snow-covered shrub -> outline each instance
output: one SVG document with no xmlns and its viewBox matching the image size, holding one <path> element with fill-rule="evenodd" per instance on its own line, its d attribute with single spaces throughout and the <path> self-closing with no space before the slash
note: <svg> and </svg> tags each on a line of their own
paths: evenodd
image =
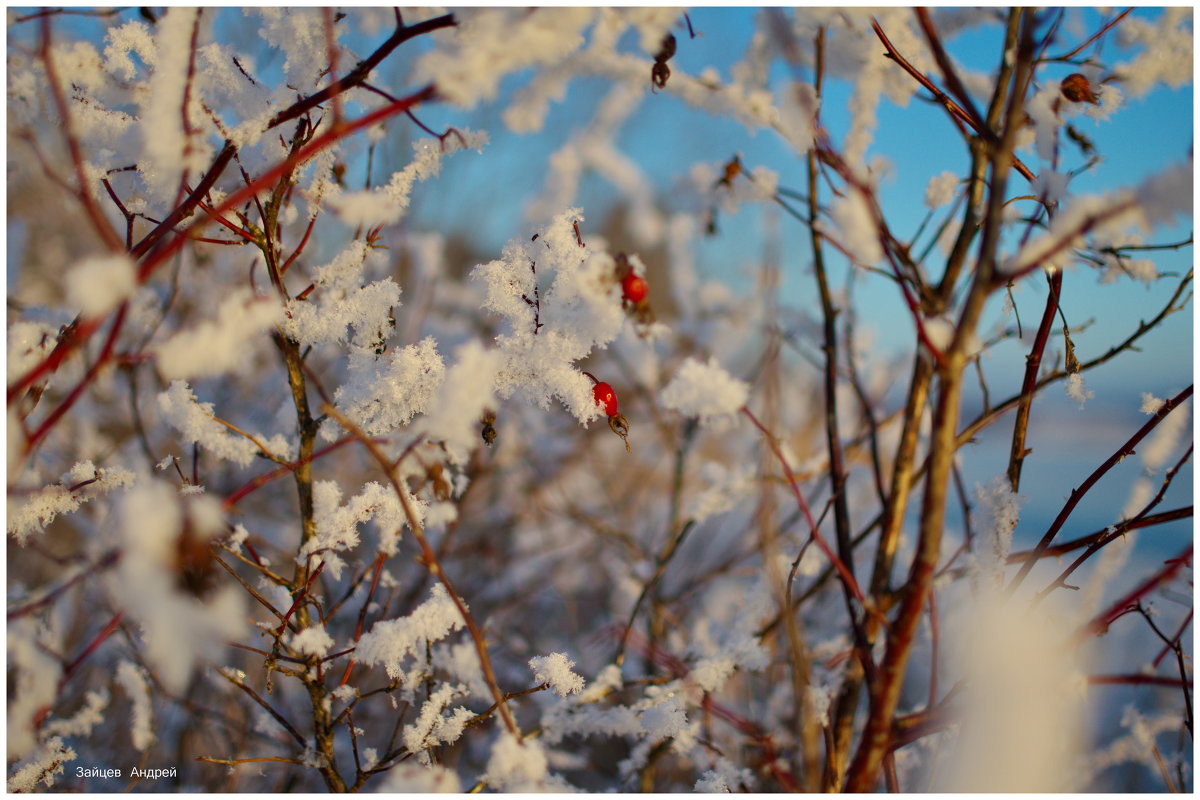
<svg viewBox="0 0 1200 800">
<path fill-rule="evenodd" d="M 494 791 L 1147 790 L 1192 788 L 1190 449 L 1190 337 L 1192 171 L 1190 10 L 466 8 L 167 8 L 8 10 L 8 786 L 11 791 Z"/>
</svg>

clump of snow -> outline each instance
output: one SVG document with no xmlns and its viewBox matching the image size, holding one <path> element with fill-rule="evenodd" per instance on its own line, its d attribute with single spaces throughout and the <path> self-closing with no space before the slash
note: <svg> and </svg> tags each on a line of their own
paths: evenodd
<svg viewBox="0 0 1200 800">
<path fill-rule="evenodd" d="M 148 90 L 134 95 L 140 107 L 141 151 L 137 160 L 138 169 L 152 200 L 165 204 L 173 202 L 185 169 L 199 175 L 208 167 L 212 159 L 212 145 L 198 130 L 186 131 L 184 119 L 198 121 L 203 113 L 196 93 L 192 91 L 185 109 L 184 99 L 188 92 L 189 66 L 193 28 L 199 21 L 200 9 L 176 7 L 168 9 L 154 26 L 157 56 L 148 83 Z"/>
<path fill-rule="evenodd" d="M 322 60 L 326 45 L 322 17 L 319 9 L 276 6 L 268 6 L 244 11 L 248 15 L 253 13 L 262 17 L 262 24 L 258 30 L 258 36 L 273 47 L 281 49 L 286 54 L 283 68 L 287 84 L 298 92 L 310 92 L 317 87 L 320 79 L 324 76 Z M 313 56 L 318 53 L 322 54 L 321 58 Z"/>
<path fill-rule="evenodd" d="M 347 325 L 354 329 L 353 344 L 373 350 L 388 337 L 390 326 L 389 316 L 400 300 L 400 289 L 390 277 L 368 284 L 363 276 L 367 268 L 380 266 L 382 260 L 379 250 L 369 247 L 365 240 L 355 239 L 328 263 L 313 269 L 313 294 L 305 299 L 290 299 L 287 305 L 287 317 L 282 326 L 284 331 L 303 346 L 324 343 L 345 343 Z"/>
<path fill-rule="evenodd" d="M 293 636 L 290 643 L 292 649 L 304 655 L 325 656 L 334 644 L 332 637 L 319 625 L 313 625 L 300 631 Z"/>
<path fill-rule="evenodd" d="M 53 349 L 57 342 L 57 333 L 51 326 L 35 322 L 19 321 L 9 325 L 8 332 L 7 363 L 6 368 L 7 380 L 10 385 L 42 361 Z"/>
<path fill-rule="evenodd" d="M 870 266 L 882 261 L 883 253 L 879 240 L 879 228 L 868 199 L 858 189 L 851 188 L 832 204 L 831 215 L 835 228 L 833 236 L 841 246 L 851 253 L 859 264 Z"/>
<path fill-rule="evenodd" d="M 130 732 L 133 745 L 139 751 L 144 751 L 150 747 L 155 740 L 153 724 L 151 697 L 144 670 L 132 662 L 125 660 L 118 665 L 115 675 L 117 681 L 130 699 L 132 710 L 132 718 Z"/>
<path fill-rule="evenodd" d="M 1081 409 L 1085 406 L 1086 401 L 1094 397 L 1094 393 L 1086 388 L 1082 373 L 1076 372 L 1068 375 L 1065 385 L 1067 396 L 1078 402 Z"/>
<path fill-rule="evenodd" d="M 712 516 L 725 513 L 750 496 L 757 488 L 754 469 L 751 465 L 729 468 L 717 461 L 707 461 L 700 467 L 700 474 L 708 486 L 688 503 L 688 517 L 698 523 Z"/>
<path fill-rule="evenodd" d="M 1149 233 L 1158 226 L 1172 223 L 1177 216 L 1190 214 L 1192 210 L 1192 163 L 1190 158 L 1185 164 L 1177 164 L 1151 176 L 1136 187 L 1117 190 L 1100 195 L 1089 195 L 1076 198 L 1056 215 L 1046 232 L 1031 238 L 1019 251 L 1003 260 L 999 269 L 1004 275 L 1017 275 L 1037 267 L 1049 270 L 1063 267 L 1071 257 L 1073 248 L 1083 245 L 1087 235 L 1100 242 L 1108 241 L 1132 227 Z"/>
<path fill-rule="evenodd" d="M 1140 411 L 1146 414 L 1154 414 L 1162 407 L 1165 402 L 1163 399 L 1159 398 L 1148 392 L 1143 392 L 1141 396 L 1142 400 Z"/>
<path fill-rule="evenodd" d="M 531 66 L 552 63 L 579 49 L 584 42 L 583 31 L 595 17 L 596 9 L 559 7 L 555 8 L 522 9 L 482 8 L 461 11 L 455 30 L 441 33 L 437 47 L 417 61 L 416 80 L 434 82 L 441 97 L 463 109 L 495 97 L 501 80 L 508 73 Z"/>
<path fill-rule="evenodd" d="M 83 504 L 115 490 L 133 485 L 135 481 L 134 472 L 117 467 L 98 468 L 90 461 L 81 461 L 61 477 L 60 483 L 35 490 L 22 498 L 12 493 L 8 496 L 7 521 L 7 532 L 17 540 L 18 544 L 24 545 L 30 535 L 42 532 L 58 515 L 75 512 Z"/>
<path fill-rule="evenodd" d="M 66 301 L 71 307 L 78 308 L 83 316 L 92 317 L 104 314 L 131 297 L 137 287 L 136 268 L 132 260 L 125 254 L 88 258 L 71 267 L 66 276 Z"/>
<path fill-rule="evenodd" d="M 542 788 L 548 775 L 548 760 L 544 747 L 538 740 L 532 739 L 519 740 L 509 732 L 503 730 L 494 743 L 484 779 L 493 787 L 502 792 L 524 792 L 537 791 Z"/>
<path fill-rule="evenodd" d="M 958 187 L 959 179 L 957 175 L 950 171 L 944 171 L 931 178 L 926 187 L 924 201 L 927 207 L 934 210 L 952 201 Z"/>
<path fill-rule="evenodd" d="M 553 691 L 560 696 L 565 697 L 569 694 L 581 692 L 584 686 L 584 679 L 573 672 L 574 662 L 562 653 L 553 653 L 548 656 L 531 658 L 528 666 L 534 671 L 534 680 L 540 683 L 548 684 Z"/>
<path fill-rule="evenodd" d="M 627 318 L 621 304 L 619 288 L 615 281 L 615 259 L 610 254 L 578 245 L 574 225 L 584 218 L 573 207 L 560 214 L 532 240 L 511 242 L 505 247 L 502 258 L 474 268 L 472 277 L 487 284 L 484 308 L 500 315 L 507 323 L 505 331 L 495 338 L 499 358 L 495 389 L 501 400 L 518 393 L 545 411 L 555 398 L 583 425 L 603 415 L 593 396 L 593 383 L 574 365 L 598 347 L 606 347 L 620 332 Z"/>
<path fill-rule="evenodd" d="M 254 442 L 242 435 L 234 433 L 215 419 L 213 403 L 200 403 L 186 381 L 176 379 L 168 389 L 158 395 L 158 406 L 164 420 L 182 434 L 184 441 L 197 443 L 219 458 L 231 461 L 243 467 L 248 466 L 259 452 L 259 448 Z M 273 454 L 282 457 L 287 455 L 291 447 L 285 437 L 277 435 L 268 439 L 258 434 L 255 438 L 266 445 Z"/>
<path fill-rule="evenodd" d="M 110 27 L 105 36 L 107 43 L 104 50 L 105 71 L 118 76 L 127 81 L 134 79 L 138 69 L 134 60 L 129 57 L 130 53 L 136 54 L 143 63 L 152 67 L 158 62 L 158 50 L 150 29 L 144 22 L 133 20 L 119 26 Z"/>
<path fill-rule="evenodd" d="M 87 692 L 83 706 L 70 719 L 52 719 L 42 727 L 43 734 L 70 736 L 86 736 L 90 734 L 94 727 L 104 721 L 103 711 L 109 705 L 110 697 L 106 690 Z"/>
<path fill-rule="evenodd" d="M 664 408 L 677 411 L 686 416 L 699 418 L 701 425 L 708 425 L 717 420 L 735 415 L 747 402 L 749 395 L 749 386 L 744 382 L 734 378 L 711 358 L 706 364 L 690 356 L 680 366 L 672 380 L 660 393 L 660 400 Z"/>
<path fill-rule="evenodd" d="M 142 630 L 144 658 L 168 692 L 182 693 L 198 660 L 219 658 L 227 643 L 242 634 L 245 626 L 244 593 L 238 585 L 225 585 L 200 598 L 189 592 L 180 584 L 177 561 L 181 536 L 190 536 L 204 542 L 224 533 L 224 513 L 218 500 L 204 495 L 184 497 L 168 484 L 158 481 L 142 481 L 120 500 L 111 533 L 122 554 L 116 568 L 106 575 L 106 586 L 116 606 Z"/>
<path fill-rule="evenodd" d="M 441 584 L 433 584 L 430 598 L 405 617 L 377 622 L 370 631 L 362 636 L 356 648 L 356 658 L 365 665 L 383 664 L 390 678 L 401 678 L 404 674 L 400 666 L 409 658 L 422 653 L 427 642 L 437 641 L 464 626 L 464 621 L 458 609 Z"/>
<path fill-rule="evenodd" d="M 351 348 L 346 382 L 336 390 L 334 397 L 337 406 L 370 435 L 380 435 L 392 432 L 410 422 L 414 416 L 431 409 L 445 375 L 445 365 L 432 337 L 427 337 L 417 344 L 390 350 L 380 356 L 365 348 Z M 324 436 L 337 436 L 336 426 L 325 427 Z"/>
<path fill-rule="evenodd" d="M 422 181 L 438 176 L 444 156 L 469 148 L 480 152 L 489 140 L 486 132 L 478 132 L 462 129 L 457 136 L 452 133 L 444 139 L 424 138 L 413 143 L 414 158 L 405 168 L 394 173 L 387 184 L 376 189 L 351 192 L 343 191 L 335 185 L 327 190 L 325 201 L 347 225 L 368 228 L 380 225 L 390 225 L 399 221 L 409 207 L 412 189 L 417 181 Z M 439 79 L 438 86 L 440 92 L 443 86 Z"/>
<path fill-rule="evenodd" d="M 726 758 L 718 755 L 714 769 L 706 770 L 696 782 L 694 788 L 695 792 L 714 793 L 731 793 L 742 790 L 743 787 L 753 788 L 755 784 L 753 772 L 746 768 L 740 768 Z"/>
<path fill-rule="evenodd" d="M 203 322 L 191 329 L 178 332 L 152 349 L 156 353 L 159 372 L 166 380 L 191 379 L 216 375 L 248 366 L 247 352 L 249 343 L 281 319 L 282 310 L 278 303 L 266 298 L 253 298 L 249 289 L 234 290 L 221 304 L 215 320 Z"/>
<path fill-rule="evenodd" d="M 986 486 L 976 483 L 975 495 L 980 507 L 984 523 L 981 529 L 984 535 L 978 539 L 978 549 L 975 554 L 982 573 L 987 576 L 998 577 L 1003 573 L 1012 544 L 1013 533 L 1019 520 L 1021 497 L 1012 491 L 1010 482 L 1005 476 L 997 475 Z"/>
<path fill-rule="evenodd" d="M 44 633 L 32 616 L 23 616 L 10 621 L 7 630 L 7 655 L 10 684 L 13 688 L 7 707 L 7 757 L 9 761 L 27 756 L 38 746 L 38 736 L 33 724 L 41 709 L 52 707 L 58 692 L 57 683 L 62 672 L 62 664 L 48 652 L 41 639 Z"/>
<path fill-rule="evenodd" d="M 966 637 L 960 641 L 957 656 L 966 671 L 962 699 L 963 721 L 957 743 L 944 761 L 948 770 L 933 788 L 937 791 L 968 791 L 981 787 L 1004 792 L 1072 792 L 1083 787 L 1079 771 L 1062 767 L 1073 762 L 1089 731 L 1083 709 L 1086 687 L 1076 663 L 1076 651 L 1062 646 L 1062 619 L 1055 620 L 1045 604 L 1032 613 L 1024 604 L 1005 602 L 997 596 L 1000 590 L 983 591 L 979 602 L 962 611 L 971 615 Z"/>
<path fill-rule="evenodd" d="M 10 793 L 22 793 L 34 791 L 39 783 L 50 789 L 55 783 L 55 776 L 64 773 L 66 763 L 76 760 L 77 755 L 74 750 L 66 746 L 60 737 L 54 736 L 49 739 L 8 778 L 7 788 Z"/>
<path fill-rule="evenodd" d="M 459 705 L 449 716 L 443 716 L 443 711 L 453 697 L 460 693 L 455 685 L 448 683 L 443 683 L 432 693 L 427 701 L 423 704 L 415 722 L 404 727 L 402 739 L 408 752 L 418 754 L 418 761 L 425 766 L 433 763 L 428 750 L 441 744 L 451 744 L 459 739 L 468 721 L 476 715 L 468 709 Z"/>
<path fill-rule="evenodd" d="M 1148 438 L 1141 446 L 1138 451 L 1147 470 L 1155 471 L 1163 467 L 1182 439 L 1187 436 L 1189 431 L 1190 403 L 1185 402 L 1171 410 L 1169 414 L 1162 419 Z"/>
<path fill-rule="evenodd" d="M 381 533 L 380 550 L 393 555 L 398 532 L 407 522 L 407 517 L 393 489 L 371 481 L 362 487 L 362 491 L 341 506 L 341 489 L 335 481 L 315 481 L 313 488 L 313 510 L 315 533 L 300 549 L 296 557 L 297 563 L 303 563 L 315 553 L 335 580 L 339 578 L 344 564 L 333 552 L 351 550 L 358 546 L 360 539 L 357 526 L 370 519 L 374 520 Z M 423 506 L 414 498 L 409 498 L 416 511 Z"/>
<path fill-rule="evenodd" d="M 404 795 L 415 795 L 433 793 L 445 793 L 462 794 L 461 783 L 455 773 L 442 766 L 431 764 L 427 766 L 415 763 L 405 762 L 390 768 L 384 773 L 384 779 L 377 788 L 381 794 Z"/>
<path fill-rule="evenodd" d="M 455 351 L 455 362 L 447 371 L 431 409 L 417 424 L 417 429 L 424 432 L 428 440 L 444 442 L 451 463 L 465 464 L 471 451 L 480 441 L 480 420 L 483 410 L 492 404 L 495 377 L 502 364 L 502 358 L 497 352 L 485 349 L 479 342 L 470 341 Z"/>
<path fill-rule="evenodd" d="M 1113 71 L 1120 76 L 1123 87 L 1134 97 L 1140 97 L 1160 82 L 1176 88 L 1192 80 L 1193 49 L 1192 10 L 1186 6 L 1165 9 L 1158 19 L 1152 21 L 1134 17 L 1125 20 L 1118 30 L 1119 42 L 1123 48 L 1139 44 L 1143 45 L 1141 52 L 1131 60 L 1117 65 Z"/>
</svg>

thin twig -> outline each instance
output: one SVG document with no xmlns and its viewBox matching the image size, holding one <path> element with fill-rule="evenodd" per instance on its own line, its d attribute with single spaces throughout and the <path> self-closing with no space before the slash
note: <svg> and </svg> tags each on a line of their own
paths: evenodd
<svg viewBox="0 0 1200 800">
<path fill-rule="evenodd" d="M 499 709 L 503 721 L 510 734 L 519 738 L 520 732 L 511 713 L 504 704 L 503 695 L 498 686 L 492 666 L 486 642 L 482 632 L 438 560 L 435 552 L 430 546 L 409 499 L 396 474 L 396 467 L 370 438 L 355 424 L 333 406 L 326 403 L 322 408 L 323 412 L 335 420 L 364 446 L 384 471 L 405 512 L 410 529 L 420 548 L 425 567 L 441 582 L 462 618 L 474 643 L 485 680 Z"/>
</svg>

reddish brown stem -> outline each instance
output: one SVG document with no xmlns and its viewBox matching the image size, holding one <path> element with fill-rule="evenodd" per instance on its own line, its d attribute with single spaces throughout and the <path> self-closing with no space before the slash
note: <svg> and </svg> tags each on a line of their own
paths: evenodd
<svg viewBox="0 0 1200 800">
<path fill-rule="evenodd" d="M 1030 351 L 1026 358 L 1026 368 L 1015 420 L 1007 474 L 1013 492 L 1018 492 L 1023 461 L 1028 454 L 1025 448 L 1025 441 L 1033 397 L 1036 390 L 1038 377 L 1043 355 L 1058 309 L 1063 277 L 1061 270 L 1055 270 L 1048 278 L 1049 292 L 1040 325 Z"/>
<path fill-rule="evenodd" d="M 236 148 L 232 143 L 227 142 L 208 170 L 192 192 L 148 234 L 133 247 L 130 253 L 135 259 L 143 256 L 167 233 L 173 231 L 178 223 L 190 216 L 201 200 L 213 187 L 236 153 Z"/>
<path fill-rule="evenodd" d="M 255 478 L 228 496 L 223 503 L 225 509 L 231 509 L 242 499 L 262 486 L 271 481 L 292 473 L 305 463 L 310 463 L 318 458 L 355 441 L 352 437 L 346 437 L 314 452 L 306 459 L 302 459 L 285 465 Z M 373 441 L 382 444 L 384 440 L 378 439 Z"/>
<path fill-rule="evenodd" d="M 1049 61 L 1063 61 L 1071 59 L 1122 21 L 1134 9 L 1128 8 L 1116 17 L 1104 25 L 1094 34 L 1075 48 L 1064 54 L 1046 59 Z"/>
<path fill-rule="evenodd" d="M 281 634 L 287 626 L 291 617 L 302 604 L 307 596 L 313 583 L 323 570 L 324 562 L 322 562 L 310 575 L 301 590 L 297 595 L 291 606 L 287 610 L 284 615 L 280 625 L 276 631 L 277 634 Z"/>
<path fill-rule="evenodd" d="M 279 272 L 282 276 L 288 269 L 305 248 L 316 221 L 316 216 L 314 213 L 307 226 L 301 241 L 295 250 L 287 260 L 280 267 Z"/>
<path fill-rule="evenodd" d="M 79 667 L 103 642 L 117 630 L 124 616 L 124 612 L 117 612 L 108 623 L 91 641 L 78 656 L 65 667 L 63 675 L 59 683 L 60 689 Z"/>
<path fill-rule="evenodd" d="M 1020 585 L 1070 516 L 1082 498 L 1101 477 L 1128 455 L 1132 454 L 1136 445 L 1158 425 L 1167 414 L 1191 396 L 1194 387 L 1190 383 L 1184 390 L 1165 402 L 1143 426 L 1095 470 L 1090 474 L 1078 488 L 1072 490 L 1068 500 L 1050 527 L 1028 557 L 1007 589 L 1007 593 L 1011 595 Z"/>
<path fill-rule="evenodd" d="M 1191 563 L 1193 552 L 1190 541 L 1174 558 L 1167 560 L 1162 568 L 1124 596 L 1117 600 L 1078 631 L 1075 637 L 1075 644 L 1080 644 L 1092 636 L 1105 633 L 1113 621 L 1129 612 L 1136 603 L 1160 585 L 1170 581 L 1181 568 Z"/>
<path fill-rule="evenodd" d="M 67 396 L 29 437 L 25 446 L 25 453 L 32 451 L 66 412 L 74 405 L 90 382 L 109 359 L 115 346 L 116 339 L 120 331 L 127 313 L 128 304 L 122 304 L 113 322 L 108 336 L 97 359 Z"/>
<path fill-rule="evenodd" d="M 355 630 L 354 641 L 356 646 L 361 637 L 365 621 L 367 610 L 372 601 L 386 557 L 384 553 L 380 552 L 375 559 L 371 584 L 368 594 L 360 610 Z M 351 658 L 338 687 L 347 684 L 356 663 L 355 658 Z"/>
<path fill-rule="evenodd" d="M 813 518 L 807 502 L 800 491 L 794 474 L 782 453 L 774 437 L 758 420 L 748 407 L 741 407 L 741 411 L 763 435 L 773 453 L 780 462 L 789 486 L 808 524 L 813 539 L 839 574 L 847 587 L 862 606 L 866 609 L 866 600 L 852 573 L 824 540 Z"/>
<path fill-rule="evenodd" d="M 511 712 L 505 704 L 503 692 L 499 688 L 492 665 L 484 635 L 437 558 L 435 551 L 430 546 L 405 490 L 396 475 L 396 470 L 387 457 L 371 439 L 356 425 L 330 404 L 324 404 L 323 412 L 333 418 L 356 439 L 363 444 L 385 473 L 402 506 L 411 531 L 419 546 L 425 567 L 442 584 L 467 628 L 476 649 L 484 679 L 491 692 L 507 731 L 519 740 L 521 735 Z"/>
<path fill-rule="evenodd" d="M 1166 655 L 1179 643 L 1184 632 L 1190 624 L 1193 618 L 1193 611 L 1190 609 L 1184 620 L 1180 625 L 1178 630 L 1159 654 L 1152 662 L 1152 666 L 1157 668 Z"/>
</svg>

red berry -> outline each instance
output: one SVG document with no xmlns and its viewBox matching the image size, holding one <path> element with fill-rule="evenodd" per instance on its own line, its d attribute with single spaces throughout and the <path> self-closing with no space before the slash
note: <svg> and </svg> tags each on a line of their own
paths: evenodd
<svg viewBox="0 0 1200 800">
<path fill-rule="evenodd" d="M 623 295 L 624 299 L 635 305 L 640 304 L 645 298 L 648 292 L 648 285 L 645 279 L 636 275 L 631 271 L 621 281 Z"/>
<path fill-rule="evenodd" d="M 603 406 L 607 415 L 611 417 L 618 413 L 618 402 L 617 397 L 611 385 L 606 382 L 597 382 L 593 389 L 593 393 L 596 404 Z"/>
</svg>

